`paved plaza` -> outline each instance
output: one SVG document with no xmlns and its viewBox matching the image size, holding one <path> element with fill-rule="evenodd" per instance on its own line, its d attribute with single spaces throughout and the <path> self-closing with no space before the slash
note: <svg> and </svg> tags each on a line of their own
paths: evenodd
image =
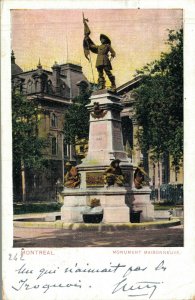
<svg viewBox="0 0 195 300">
<path fill-rule="evenodd" d="M 91 230 L 84 231 L 61 229 L 35 228 L 28 228 L 14 227 L 14 247 L 183 247 L 183 225 L 182 225 L 172 227 L 155 229 L 142 229 L 107 231 L 97 232 L 99 231 L 89 231 Z"/>
</svg>

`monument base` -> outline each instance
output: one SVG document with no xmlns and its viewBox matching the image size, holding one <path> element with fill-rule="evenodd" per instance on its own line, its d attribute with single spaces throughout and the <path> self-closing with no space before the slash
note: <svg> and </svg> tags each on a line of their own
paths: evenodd
<svg viewBox="0 0 195 300">
<path fill-rule="evenodd" d="M 130 211 L 141 211 L 140 218 L 140 222 L 154 221 L 154 207 L 150 200 L 150 196 L 151 190 L 147 187 L 140 189 L 141 190 L 133 188 L 133 189 L 122 187 L 118 187 L 112 186 L 107 188 L 105 187 L 97 189 L 90 189 L 84 190 L 79 188 L 77 189 L 64 189 L 61 194 L 61 196 L 64 200 L 64 204 L 61 209 L 61 220 L 71 223 L 79 222 L 83 222 L 83 213 L 86 209 L 86 207 L 91 199 L 96 198 L 100 200 L 100 203 L 103 210 L 103 218 L 102 222 L 107 223 L 130 222 Z"/>
<path fill-rule="evenodd" d="M 126 188 L 122 187 L 117 187 L 113 186 L 108 188 L 104 187 L 97 190 L 91 189 L 86 190 L 76 189 L 64 189 L 61 194 L 64 199 L 64 204 L 61 209 L 61 220 L 72 223 L 79 222 L 83 222 L 83 214 L 90 199 L 96 198 L 100 200 L 100 203 L 103 210 L 103 218 L 102 222 L 107 223 L 130 222 L 130 206 L 126 203 L 129 203 L 129 196 L 130 190 Z"/>
<path fill-rule="evenodd" d="M 135 189 L 131 189 L 133 185 L 133 166 L 124 150 L 120 112 L 124 109 L 119 96 L 106 90 L 102 90 L 91 94 L 90 102 L 87 106 L 90 114 L 90 124 L 88 150 L 87 156 L 77 168 L 80 175 L 80 187 L 74 189 L 64 188 L 61 194 L 64 204 L 61 210 L 61 216 L 63 221 L 71 223 L 79 222 L 83 222 L 83 214 L 91 200 L 95 198 L 99 201 L 103 211 L 103 218 L 102 222 L 107 223 L 125 223 L 130 222 L 130 214 L 132 210 L 132 205 L 134 210 L 141 210 L 141 221 L 151 221 L 154 217 L 154 209 L 150 201 L 150 190 L 144 188 L 140 190 Z M 114 179 L 116 176 L 115 169 L 110 163 L 115 160 L 120 161 L 120 174 L 122 174 L 124 179 L 124 186 L 104 186 L 112 183 L 105 182 L 105 173 L 111 167 L 110 172 Z M 115 179 L 113 182 L 116 183 Z"/>
<path fill-rule="evenodd" d="M 140 222 L 154 221 L 154 205 L 151 203 L 150 198 L 151 191 L 149 187 L 144 187 L 141 189 L 132 188 L 131 195 L 131 206 L 133 211 L 141 211 L 140 220 Z"/>
</svg>

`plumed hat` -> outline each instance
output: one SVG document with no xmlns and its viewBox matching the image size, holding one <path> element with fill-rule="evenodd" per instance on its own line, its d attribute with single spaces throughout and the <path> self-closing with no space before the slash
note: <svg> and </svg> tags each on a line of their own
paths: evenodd
<svg viewBox="0 0 195 300">
<path fill-rule="evenodd" d="M 105 35 L 104 34 L 100 34 L 100 41 L 102 37 L 103 39 L 104 37 L 106 44 L 111 44 L 111 40 Z"/>
</svg>

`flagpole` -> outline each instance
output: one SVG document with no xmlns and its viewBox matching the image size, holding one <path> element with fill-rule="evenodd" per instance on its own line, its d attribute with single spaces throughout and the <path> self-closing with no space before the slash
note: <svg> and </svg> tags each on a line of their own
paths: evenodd
<svg viewBox="0 0 195 300">
<path fill-rule="evenodd" d="M 67 32 L 66 34 L 66 49 L 67 47 L 66 51 L 67 50 L 66 57 L 66 61 L 68 64 L 69 55 L 68 50 L 69 52 L 68 45 L 68 41 Z"/>
<path fill-rule="evenodd" d="M 95 80 L 94 75 L 92 64 L 90 52 L 89 53 L 89 59 L 91 67 L 92 74 L 93 80 L 94 85 L 95 84 Z M 88 46 L 89 46 L 89 45 L 88 44 Z"/>
</svg>

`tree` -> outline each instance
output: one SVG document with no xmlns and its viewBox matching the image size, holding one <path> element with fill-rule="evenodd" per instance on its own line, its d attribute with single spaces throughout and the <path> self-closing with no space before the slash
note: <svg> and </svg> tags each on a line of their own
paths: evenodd
<svg viewBox="0 0 195 300">
<path fill-rule="evenodd" d="M 177 169 L 182 161 L 183 157 L 183 30 L 181 29 L 178 31 L 169 30 L 167 43 L 170 49 L 169 52 L 161 54 L 160 59 L 146 65 L 141 70 L 136 72 L 141 76 L 141 83 L 139 87 L 134 90 L 136 96 L 135 107 L 137 119 L 140 126 L 138 138 L 143 151 L 152 151 L 154 159 L 158 161 L 162 158 L 163 154 L 170 154 L 172 158 L 172 163 Z"/>
<path fill-rule="evenodd" d="M 17 189 L 18 184 L 22 185 L 19 190 L 23 189 L 23 200 L 25 200 L 25 170 L 30 169 L 35 171 L 42 170 L 44 167 L 45 160 L 42 151 L 47 145 L 46 140 L 38 136 L 38 114 L 40 113 L 40 109 L 38 108 L 38 104 L 32 100 L 30 101 L 20 93 L 16 93 L 12 92 L 12 134 L 13 156 L 13 171 L 14 187 Z"/>
<path fill-rule="evenodd" d="M 64 135 L 65 143 L 68 144 L 75 144 L 76 139 L 84 139 L 84 138 L 88 139 L 89 131 L 89 113 L 86 106 L 89 102 L 89 98 L 91 93 L 92 92 L 87 90 L 83 92 L 79 95 L 79 96 L 75 98 L 73 103 L 65 114 Z"/>
</svg>

